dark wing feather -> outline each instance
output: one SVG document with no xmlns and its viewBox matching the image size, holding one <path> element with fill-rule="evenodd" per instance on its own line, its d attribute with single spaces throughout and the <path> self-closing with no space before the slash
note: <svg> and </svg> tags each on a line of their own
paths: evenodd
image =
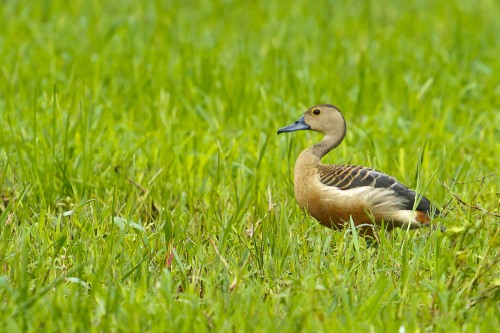
<svg viewBox="0 0 500 333">
<path fill-rule="evenodd" d="M 393 190 L 397 196 L 405 198 L 406 204 L 404 208 L 410 210 L 414 209 L 415 202 L 419 201 L 415 209 L 430 214 L 432 210 L 437 216 L 440 213 L 438 209 L 432 205 L 430 201 L 425 197 L 417 194 L 398 181 L 394 178 L 376 170 L 360 166 L 344 165 L 321 165 L 319 168 L 320 181 L 327 186 L 333 186 L 345 190 L 366 186 L 377 188 L 385 188 Z"/>
</svg>

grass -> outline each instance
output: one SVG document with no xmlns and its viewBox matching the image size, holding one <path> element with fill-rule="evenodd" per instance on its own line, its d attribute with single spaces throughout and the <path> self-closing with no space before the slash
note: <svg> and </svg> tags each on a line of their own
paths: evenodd
<svg viewBox="0 0 500 333">
<path fill-rule="evenodd" d="M 281 3 L 264 1 L 257 2 L 55 1 L 1 1 L 0 8 L 0 181 L 2 200 L 0 204 L 0 331 L 278 331 L 499 332 L 500 262 L 499 200 L 500 74 L 500 5 L 495 1 L 468 2 L 401 1 L 334 1 Z M 445 234 L 428 230 L 380 232 L 380 246 L 368 249 L 352 229 L 336 232 L 323 228 L 298 209 L 293 197 L 293 163 L 300 150 L 321 138 L 313 132 L 276 137 L 277 129 L 294 121 L 308 106 L 320 103 L 336 103 L 345 114 L 349 129 L 345 142 L 324 160 L 330 163 L 353 163 L 375 167 L 424 192 L 448 213 L 438 221 L 449 229 Z"/>
</svg>

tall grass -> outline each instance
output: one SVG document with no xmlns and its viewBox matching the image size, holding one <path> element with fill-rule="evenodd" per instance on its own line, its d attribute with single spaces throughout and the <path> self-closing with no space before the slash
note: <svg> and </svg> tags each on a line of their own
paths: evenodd
<svg viewBox="0 0 500 333">
<path fill-rule="evenodd" d="M 0 201 L 0 326 L 2 331 L 349 331 L 498 331 L 500 283 L 499 221 L 500 75 L 500 5 L 495 1 L 470 2 L 396 1 L 356 2 L 350 1 L 280 2 L 56 1 L 5 1 L 0 3 Z M 295 120 L 308 106 L 331 102 L 343 109 L 349 129 L 345 142 L 324 160 L 330 163 L 352 163 L 375 167 L 424 192 L 447 213 L 438 221 L 448 227 L 446 234 L 429 230 L 381 232 L 379 246 L 368 249 L 351 228 L 341 232 L 326 230 L 298 209 L 293 197 L 293 164 L 300 150 L 321 138 L 312 132 L 277 138 L 275 130 Z"/>
</svg>

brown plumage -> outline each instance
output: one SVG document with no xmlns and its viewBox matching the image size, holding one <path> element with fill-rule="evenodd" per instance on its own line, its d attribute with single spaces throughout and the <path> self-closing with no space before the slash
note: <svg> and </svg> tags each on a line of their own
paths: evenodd
<svg viewBox="0 0 500 333">
<path fill-rule="evenodd" d="M 380 225 L 384 221 L 388 230 L 397 227 L 413 229 L 428 225 L 432 216 L 439 214 L 439 210 L 425 197 L 417 194 L 392 177 L 376 170 L 361 166 L 343 165 L 329 165 L 321 163 L 321 158 L 340 144 L 344 138 L 346 131 L 345 119 L 339 109 L 329 103 L 312 107 L 296 122 L 279 130 L 278 133 L 306 130 L 318 131 L 325 135 L 322 141 L 304 150 L 298 157 L 295 165 L 294 180 L 294 190 L 296 199 L 299 205 L 324 226 L 336 229 L 345 227 L 351 218 L 356 226 L 360 226 L 360 233 L 367 235 L 373 235 L 373 230 L 369 225 Z"/>
</svg>

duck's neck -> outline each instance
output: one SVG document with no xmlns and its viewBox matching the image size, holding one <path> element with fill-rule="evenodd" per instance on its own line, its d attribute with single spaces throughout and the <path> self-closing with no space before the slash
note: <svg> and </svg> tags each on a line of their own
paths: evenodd
<svg viewBox="0 0 500 333">
<path fill-rule="evenodd" d="M 318 143 L 312 146 L 308 149 L 318 160 L 319 161 L 328 153 L 333 149 L 337 147 L 342 141 L 344 137 L 345 136 L 339 136 L 331 134 L 326 134 L 321 142 Z"/>
</svg>

